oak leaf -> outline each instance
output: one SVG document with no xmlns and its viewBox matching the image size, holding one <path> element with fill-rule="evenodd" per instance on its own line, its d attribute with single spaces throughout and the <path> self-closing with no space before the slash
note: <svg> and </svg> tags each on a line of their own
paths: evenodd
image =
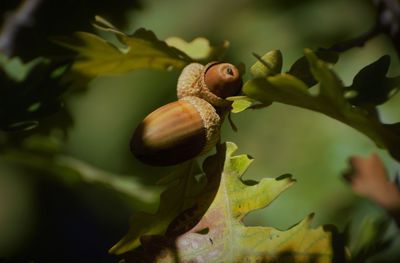
<svg viewBox="0 0 400 263">
<path fill-rule="evenodd" d="M 92 25 L 101 31 L 111 33 L 117 39 L 117 43 L 113 43 L 95 34 L 86 32 L 76 32 L 71 36 L 65 36 L 53 37 L 52 41 L 77 53 L 71 69 L 71 76 L 65 79 L 79 85 L 85 85 L 88 81 L 97 76 L 106 75 L 113 75 L 125 73 L 138 69 L 159 69 L 164 70 L 181 69 L 186 65 L 194 61 L 208 62 L 209 60 L 218 58 L 228 48 L 229 44 L 226 40 L 220 45 L 212 46 L 206 38 L 197 38 L 191 42 L 187 42 L 180 38 L 175 37 L 169 38 L 165 41 L 158 39 L 152 31 L 140 28 L 132 34 L 126 34 L 100 16 L 96 16 Z"/>
<path fill-rule="evenodd" d="M 253 99 L 266 103 L 273 101 L 300 107 L 322 113 L 346 124 L 363 133 L 374 141 L 378 147 L 387 149 L 394 158 L 400 161 L 400 123 L 388 124 L 382 123 L 377 113 L 377 109 L 373 104 L 366 107 L 352 104 L 344 95 L 347 91 L 342 82 L 332 69 L 330 64 L 320 59 L 313 51 L 306 49 L 305 56 L 309 65 L 309 70 L 312 74 L 314 80 L 319 82 L 319 90 L 318 94 L 313 94 L 309 89 L 309 87 L 305 81 L 295 76 L 292 70 L 288 72 L 262 78 L 254 78 L 245 83 L 243 90 L 244 94 Z"/>
<path fill-rule="evenodd" d="M 182 164 L 175 173 L 171 175 L 166 179 L 164 177 L 164 183 L 168 183 L 168 187 L 161 193 L 159 208 L 155 214 L 146 213 L 142 212 L 134 214 L 131 219 L 131 224 L 127 234 L 116 244 L 109 250 L 110 253 L 115 254 L 122 254 L 134 249 L 140 245 L 141 236 L 163 234 L 167 230 L 168 226 L 175 217 L 185 210 L 193 205 L 194 199 L 203 188 L 205 184 L 204 177 L 197 178 L 198 172 L 197 164 L 193 161 L 189 161 L 189 162 Z"/>
<path fill-rule="evenodd" d="M 258 183 L 243 180 L 242 176 L 253 160 L 246 155 L 233 155 L 238 148 L 235 144 L 229 142 L 219 146 L 218 153 L 208 158 L 204 163 L 204 169 L 207 177 L 210 181 L 199 197 L 197 203 L 207 203 L 212 199 L 210 204 L 202 216 L 191 229 L 182 231 L 169 231 L 164 235 L 155 235 L 142 237 L 142 247 L 125 255 L 126 262 L 273 262 L 287 260 L 295 262 L 331 262 L 333 257 L 331 233 L 320 227 L 314 229 L 310 228 L 311 215 L 285 232 L 269 227 L 254 226 L 250 227 L 243 224 L 242 219 L 251 211 L 267 206 L 283 191 L 292 185 L 295 181 L 288 175 L 275 178 L 264 178 Z M 180 227 L 193 221 L 196 216 L 190 216 L 183 221 L 174 221 L 175 227 Z M 174 229 L 174 225 L 170 225 L 169 229 Z"/>
</svg>

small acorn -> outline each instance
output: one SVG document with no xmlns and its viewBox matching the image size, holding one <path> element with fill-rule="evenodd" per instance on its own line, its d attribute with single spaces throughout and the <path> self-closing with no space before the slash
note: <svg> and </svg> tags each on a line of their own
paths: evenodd
<svg viewBox="0 0 400 263">
<path fill-rule="evenodd" d="M 236 95 L 240 92 L 242 85 L 242 81 L 238 68 L 232 64 L 219 62 L 212 62 L 204 66 L 198 63 L 192 63 L 184 68 L 178 80 L 177 89 L 177 94 L 178 98 L 182 98 L 186 96 L 197 96 L 207 101 L 215 107 L 229 107 L 232 103 L 224 99 L 227 97 Z"/>
<path fill-rule="evenodd" d="M 152 112 L 142 121 L 133 134 L 130 145 L 131 151 L 137 158 L 145 163 L 156 166 L 163 166 L 174 165 L 186 161 L 211 150 L 219 140 L 220 128 L 223 116 L 231 103 L 224 98 L 235 95 L 241 90 L 242 82 L 238 69 L 233 65 L 228 63 L 214 62 L 204 66 L 194 62 L 184 68 L 178 80 L 177 91 L 179 100 L 165 105 Z M 215 107 L 219 108 L 218 113 Z"/>
<path fill-rule="evenodd" d="M 189 96 L 165 105 L 155 110 L 146 117 L 136 129 L 133 136 L 130 144 L 132 153 L 140 160 L 148 164 L 156 166 L 163 166 L 174 165 L 185 161 L 207 152 L 216 144 L 219 138 L 221 119 L 212 106 L 207 102 L 199 98 L 193 96 Z"/>
</svg>

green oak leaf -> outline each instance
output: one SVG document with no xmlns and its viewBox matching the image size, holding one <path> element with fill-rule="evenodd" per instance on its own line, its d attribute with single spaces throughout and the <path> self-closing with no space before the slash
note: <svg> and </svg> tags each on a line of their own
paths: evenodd
<svg viewBox="0 0 400 263">
<path fill-rule="evenodd" d="M 173 231 L 163 235 L 146 236 L 142 241 L 142 247 L 125 255 L 125 261 L 130 262 L 280 262 L 284 260 L 292 260 L 289 262 L 331 262 L 333 257 L 332 240 L 332 233 L 320 227 L 314 229 L 310 228 L 311 215 L 296 225 L 285 231 L 281 231 L 273 228 L 260 226 L 248 227 L 243 224 L 242 219 L 251 211 L 267 206 L 282 192 L 292 185 L 294 181 L 289 174 L 276 178 L 264 178 L 258 183 L 243 181 L 242 176 L 253 160 L 246 155 L 234 155 L 237 149 L 235 144 L 229 142 L 219 146 L 217 154 L 206 159 L 203 166 L 207 177 L 211 180 L 199 197 L 199 204 L 207 203 L 207 208 L 203 214 L 190 229 L 183 231 Z M 176 221 L 175 226 L 181 226 L 194 220 Z"/>
<path fill-rule="evenodd" d="M 252 105 L 255 100 L 252 99 L 246 96 L 234 96 L 236 97 L 231 97 L 226 99 L 233 102 L 231 105 L 232 109 L 231 112 L 234 113 L 238 113 L 243 111 L 247 109 L 252 106 Z"/>
<path fill-rule="evenodd" d="M 257 103 L 257 101 L 249 97 L 245 96 L 232 96 L 225 99 L 232 102 L 231 107 L 231 112 L 234 113 L 239 113 L 247 109 L 258 109 L 263 108 L 268 106 L 273 103 L 272 102 L 268 103 Z"/>
<path fill-rule="evenodd" d="M 149 205 L 157 201 L 159 190 L 153 187 L 149 187 L 140 182 L 137 178 L 129 174 L 117 174 L 98 168 L 83 161 L 61 153 L 62 143 L 60 139 L 55 136 L 36 135 L 21 140 L 21 144 L 18 148 L 13 145 L 2 145 L 1 150 L 0 160 L 21 167 L 35 170 L 41 172 L 38 174 L 50 174 L 66 183 L 78 183 L 83 182 L 112 189 L 117 192 L 126 196 L 132 201 L 141 205 Z"/>
<path fill-rule="evenodd" d="M 108 75 L 124 73 L 137 69 L 144 68 L 167 69 L 174 67 L 181 68 L 188 63 L 187 58 L 179 54 L 157 38 L 151 31 L 142 28 L 135 31 L 134 35 L 118 35 L 119 39 L 125 46 L 122 48 L 118 48 L 109 42 L 94 34 L 85 32 L 76 32 L 70 37 L 58 37 L 53 39 L 56 43 L 79 53 L 72 67 L 72 70 L 93 77 L 100 75 Z"/>
<path fill-rule="evenodd" d="M 324 114 L 342 122 L 354 128 L 363 133 L 374 141 L 378 147 L 384 148 L 388 149 L 392 156 L 400 161 L 400 123 L 385 124 L 380 121 L 375 107 L 359 107 L 350 103 L 345 97 L 345 88 L 342 82 L 337 76 L 331 68 L 329 64 L 318 58 L 316 54 L 310 50 L 306 49 L 305 56 L 309 64 L 309 69 L 312 74 L 314 79 L 320 83 L 319 88 L 319 93 L 317 95 L 310 93 L 308 85 L 297 77 L 288 73 L 284 73 L 264 78 L 257 78 L 249 80 L 243 87 L 243 93 L 248 96 L 261 102 L 266 102 L 275 101 L 312 110 Z"/>
<path fill-rule="evenodd" d="M 131 35 L 127 35 L 116 28 L 110 23 L 100 17 L 96 17 L 94 24 L 98 29 L 109 32 L 115 35 L 119 42 L 119 47 L 94 34 L 86 32 L 76 32 L 71 36 L 52 37 L 53 42 L 78 53 L 71 70 L 75 77 L 80 75 L 86 81 L 100 75 L 109 75 L 125 73 L 133 70 L 146 68 L 170 70 L 174 68 L 182 68 L 187 64 L 191 62 L 191 58 L 181 51 L 173 47 L 168 46 L 165 42 L 158 39 L 153 32 L 142 28 L 138 29 Z"/>
<path fill-rule="evenodd" d="M 123 254 L 138 247 L 140 244 L 142 236 L 162 234 L 166 232 L 169 225 L 172 220 L 183 211 L 187 209 L 193 205 L 194 199 L 204 187 L 205 183 L 205 177 L 197 177 L 199 169 L 196 167 L 197 165 L 194 160 L 192 160 L 181 165 L 173 176 L 169 176 L 165 183 L 169 182 L 170 183 L 166 190 L 160 195 L 160 202 L 158 210 L 155 214 L 144 213 L 144 212 L 134 214 L 131 219 L 130 228 L 125 236 L 109 250 L 110 253 L 115 254 Z"/>
<path fill-rule="evenodd" d="M 61 95 L 66 91 L 66 86 L 61 83 L 60 79 L 64 74 L 68 68 L 66 64 L 55 63 L 45 58 L 37 58 L 27 63 L 23 63 L 19 58 L 8 59 L 0 54 L 0 129 L 8 132 L 28 130 L 37 127 L 42 119 L 51 115 L 58 111 L 62 108 Z"/>
<path fill-rule="evenodd" d="M 170 37 L 164 40 L 169 46 L 174 47 L 188 55 L 192 60 L 205 63 L 215 60 L 219 60 L 222 54 L 226 51 L 229 46 L 229 41 L 223 41 L 220 45 L 212 46 L 209 40 L 205 38 L 201 37 L 195 38 L 191 42 L 187 42 L 181 38 L 177 37 Z"/>
<path fill-rule="evenodd" d="M 23 61 L 18 57 L 9 58 L 4 55 L 5 54 L 0 53 L 0 64 L 1 72 L 2 70 L 4 75 L 5 74 L 11 79 L 17 82 L 21 82 L 26 78 L 29 73 L 36 65 L 47 62 L 45 58 L 39 57 L 27 63 L 23 63 Z"/>
<path fill-rule="evenodd" d="M 96 16 L 93 26 L 102 31 L 108 32 L 114 35 L 119 42 L 114 44 L 106 40 L 95 34 L 84 32 L 76 32 L 71 36 L 52 37 L 52 41 L 77 53 L 77 55 L 72 66 L 70 76 L 66 80 L 82 86 L 94 77 L 104 75 L 112 75 L 126 73 L 138 69 L 158 69 L 165 70 L 180 69 L 189 63 L 193 61 L 207 62 L 211 60 L 216 60 L 229 46 L 229 42 L 225 41 L 220 45 L 212 46 L 206 38 L 197 38 L 189 43 L 177 37 L 169 38 L 165 41 L 159 40 L 153 32 L 142 28 L 136 30 L 133 34 L 129 35 L 124 33 L 100 16 Z"/>
<path fill-rule="evenodd" d="M 355 94 L 347 99 L 354 105 L 361 106 L 378 105 L 382 104 L 388 100 L 400 87 L 400 76 L 391 78 L 386 76 L 390 65 L 390 56 L 386 55 L 360 70 L 354 78 L 352 85 L 345 88 L 347 94 L 351 93 Z"/>
<path fill-rule="evenodd" d="M 310 69 L 308 59 L 304 56 L 300 58 L 291 66 L 288 73 L 294 76 L 301 80 L 309 87 L 314 86 L 318 82 L 315 78 Z M 335 64 L 338 60 L 339 58 L 338 53 L 334 52 L 320 50 L 315 52 L 315 55 L 321 60 L 326 61 L 324 62 Z"/>
<path fill-rule="evenodd" d="M 282 53 L 278 50 L 274 50 L 267 52 L 264 56 L 260 57 L 259 55 L 253 54 L 258 60 L 250 69 L 251 74 L 254 78 L 261 77 L 265 77 L 275 75 L 281 72 L 282 68 Z"/>
<path fill-rule="evenodd" d="M 396 236 L 394 235 L 388 235 L 388 228 L 390 227 L 391 219 L 387 216 L 376 216 L 370 215 L 365 217 L 361 222 L 353 223 L 349 235 L 349 249 L 351 253 L 350 263 L 367 262 L 371 258 L 376 255 L 377 255 L 392 246 Z"/>
</svg>

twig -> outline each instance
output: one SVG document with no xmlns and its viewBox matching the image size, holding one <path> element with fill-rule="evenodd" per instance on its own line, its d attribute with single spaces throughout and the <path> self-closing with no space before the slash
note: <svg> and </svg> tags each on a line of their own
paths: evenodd
<svg viewBox="0 0 400 263">
<path fill-rule="evenodd" d="M 18 31 L 25 27 L 31 26 L 33 23 L 33 16 L 36 10 L 39 6 L 43 0 L 24 0 L 20 5 L 18 9 L 14 12 L 8 15 L 3 25 L 2 29 L 0 33 L 0 52 L 1 52 L 10 57 L 14 48 L 14 42 L 17 35 Z"/>
<path fill-rule="evenodd" d="M 370 40 L 376 36 L 382 33 L 386 34 L 391 40 L 400 58 L 400 3 L 396 0 L 374 0 L 372 1 L 375 6 L 377 11 L 377 15 L 376 19 L 375 24 L 372 29 L 365 33 L 355 38 L 335 44 L 329 48 L 322 50 L 338 52 L 343 52 L 355 47 L 360 47 L 364 46 L 366 42 Z"/>
<path fill-rule="evenodd" d="M 400 1 L 396 0 L 371 0 L 375 6 L 377 10 L 377 15 L 376 24 L 380 26 L 382 31 L 390 38 L 400 58 Z"/>
<path fill-rule="evenodd" d="M 331 48 L 324 49 L 325 51 L 342 52 L 343 52 L 355 47 L 360 47 L 364 46 L 366 42 L 378 35 L 382 33 L 383 33 L 381 28 L 379 25 L 375 25 L 372 29 L 365 33 L 353 39 L 337 43 L 330 47 Z"/>
</svg>

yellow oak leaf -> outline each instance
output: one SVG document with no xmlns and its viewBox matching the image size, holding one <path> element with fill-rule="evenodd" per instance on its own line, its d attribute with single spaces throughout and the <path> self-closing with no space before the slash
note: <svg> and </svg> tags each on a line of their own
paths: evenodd
<svg viewBox="0 0 400 263">
<path fill-rule="evenodd" d="M 198 204 L 205 203 L 212 197 L 211 203 L 196 224 L 190 229 L 182 232 L 176 231 L 169 231 L 164 235 L 143 236 L 141 240 L 142 247 L 125 255 L 125 261 L 130 262 L 279 262 L 289 260 L 288 262 L 332 262 L 333 255 L 332 240 L 332 233 L 322 227 L 310 229 L 311 215 L 287 231 L 281 231 L 274 228 L 261 226 L 251 227 L 245 226 L 242 221 L 245 215 L 254 210 L 267 206 L 283 191 L 289 187 L 295 182 L 289 174 L 275 178 L 265 178 L 257 183 L 242 180 L 242 176 L 252 161 L 247 155 L 233 155 L 237 148 L 235 144 L 229 142 L 219 146 L 218 153 L 205 160 L 204 169 L 207 177 L 210 181 L 198 199 Z M 173 223 L 177 227 L 193 222 L 195 212 L 189 211 L 183 221 L 178 220 Z M 169 229 L 174 229 L 171 224 Z"/>
</svg>

